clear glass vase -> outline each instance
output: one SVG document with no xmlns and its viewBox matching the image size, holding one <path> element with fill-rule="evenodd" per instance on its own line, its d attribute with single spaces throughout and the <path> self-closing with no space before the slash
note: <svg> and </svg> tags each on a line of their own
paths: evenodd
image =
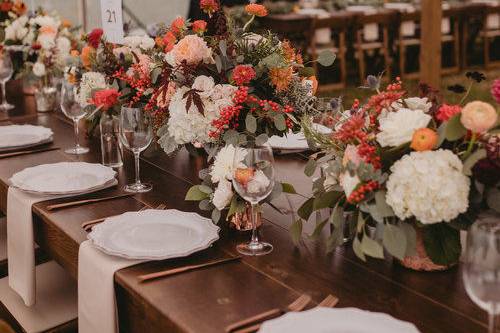
<svg viewBox="0 0 500 333">
<path fill-rule="evenodd" d="M 53 83 L 53 79 L 51 75 L 47 75 L 40 78 L 37 85 L 34 95 L 35 95 L 36 107 L 38 112 L 47 112 L 55 110 L 57 103 L 57 87 Z"/>
<path fill-rule="evenodd" d="M 119 118 L 115 116 L 108 112 L 103 112 L 100 119 L 100 134 L 101 144 L 102 164 L 109 167 L 116 168 L 123 166 L 122 157 L 122 153 L 119 138 Z"/>
</svg>

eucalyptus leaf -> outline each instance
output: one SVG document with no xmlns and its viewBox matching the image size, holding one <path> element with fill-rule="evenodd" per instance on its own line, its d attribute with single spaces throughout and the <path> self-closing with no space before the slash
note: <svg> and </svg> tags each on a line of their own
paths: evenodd
<svg viewBox="0 0 500 333">
<path fill-rule="evenodd" d="M 360 246 L 363 253 L 369 256 L 374 258 L 383 259 L 384 257 L 383 246 L 376 241 L 372 239 L 365 234 L 362 239 L 361 242 Z"/>
<path fill-rule="evenodd" d="M 342 229 L 334 229 L 331 234 L 328 238 L 326 242 L 326 252 L 329 253 L 333 252 L 337 247 L 343 244 L 343 234 Z"/>
<path fill-rule="evenodd" d="M 234 130 L 231 129 L 231 130 L 226 131 L 223 136 L 223 140 L 228 144 L 231 144 L 235 146 L 238 144 L 239 139 L 238 132 Z"/>
<path fill-rule="evenodd" d="M 298 219 L 299 220 L 294 221 L 291 226 L 290 229 L 290 233 L 293 241 L 295 245 L 298 245 L 300 241 L 302 233 L 302 226 L 303 228 L 302 220 Z"/>
<path fill-rule="evenodd" d="M 400 227 L 404 232 L 406 236 L 406 240 L 407 240 L 405 256 L 412 256 L 416 255 L 416 247 L 417 239 L 416 232 L 415 228 L 411 225 L 407 223 L 402 223 L 401 222 Z"/>
<path fill-rule="evenodd" d="M 215 207 L 212 211 L 211 218 L 213 222 L 217 224 L 220 220 L 221 216 L 221 211 L 216 208 Z"/>
<path fill-rule="evenodd" d="M 383 231 L 383 245 L 391 255 L 401 260 L 403 260 L 406 253 L 407 245 L 406 234 L 399 226 L 390 224 L 386 224 Z"/>
<path fill-rule="evenodd" d="M 361 243 L 358 237 L 355 237 L 352 244 L 353 250 L 357 257 L 363 261 L 366 262 L 366 258 L 362 248 Z"/>
<path fill-rule="evenodd" d="M 461 254 L 461 247 L 459 231 L 449 226 L 445 223 L 439 223 L 423 227 L 423 239 L 426 252 L 433 263 L 440 265 L 451 265 L 457 263 Z"/>
<path fill-rule="evenodd" d="M 279 113 L 275 115 L 273 119 L 275 127 L 280 131 L 285 131 L 287 128 L 285 118 L 283 114 Z"/>
<path fill-rule="evenodd" d="M 467 132 L 466 128 L 463 126 L 460 120 L 461 114 L 459 113 L 454 116 L 448 120 L 446 124 L 445 135 L 446 140 L 451 141 L 455 141 L 463 137 Z"/>
<path fill-rule="evenodd" d="M 246 130 L 251 133 L 255 133 L 257 129 L 257 123 L 256 118 L 250 113 L 246 115 L 245 122 Z"/>
<path fill-rule="evenodd" d="M 288 183 L 283 183 L 281 184 L 282 188 L 282 192 L 292 194 L 297 194 L 297 193 L 293 185 Z"/>
<path fill-rule="evenodd" d="M 207 194 L 211 194 L 213 191 L 213 189 L 208 186 L 204 185 L 199 185 L 199 187 L 198 187 L 200 191 Z"/>
<path fill-rule="evenodd" d="M 199 207 L 200 209 L 205 211 L 210 210 L 212 210 L 213 206 L 208 199 L 205 199 L 199 202 Z"/>
<path fill-rule="evenodd" d="M 189 189 L 185 197 L 185 200 L 188 201 L 199 201 L 208 198 L 208 194 L 200 190 L 200 185 L 195 185 Z"/>
<path fill-rule="evenodd" d="M 158 80 L 158 79 L 162 72 L 162 68 L 160 67 L 156 67 L 152 70 L 151 75 L 151 79 L 153 84 L 155 84 Z"/>
<path fill-rule="evenodd" d="M 325 67 L 329 67 L 329 66 L 333 65 L 334 62 L 336 58 L 336 55 L 330 50 L 323 50 L 318 54 L 318 58 L 317 59 L 318 63 Z"/>
<path fill-rule="evenodd" d="M 318 223 L 317 223 L 313 232 L 310 237 L 315 240 L 317 240 L 320 236 L 325 226 L 328 222 L 328 219 L 324 219 L 326 220 L 321 221 Z"/>
<path fill-rule="evenodd" d="M 303 77 L 310 77 L 315 75 L 315 73 L 314 68 L 310 67 L 303 67 L 298 70 L 299 75 L 301 75 Z"/>
<path fill-rule="evenodd" d="M 269 138 L 267 134 L 264 133 L 259 135 L 255 138 L 255 141 L 256 145 L 261 146 L 265 144 L 268 140 Z"/>
<path fill-rule="evenodd" d="M 314 199 L 313 211 L 315 211 L 321 209 L 332 207 L 336 204 L 342 195 L 342 193 L 340 192 L 335 191 L 331 191 L 323 193 Z"/>
<path fill-rule="evenodd" d="M 313 211 L 314 198 L 311 198 L 302 204 L 302 205 L 298 210 L 297 212 L 299 216 L 303 219 L 307 221 L 312 213 Z"/>
<path fill-rule="evenodd" d="M 340 203 L 337 203 L 330 216 L 329 222 L 336 228 L 341 228 L 345 222 L 344 211 L 343 207 L 338 204 Z"/>
<path fill-rule="evenodd" d="M 472 174 L 472 169 L 477 162 L 487 157 L 487 153 L 485 149 L 478 149 L 473 153 L 464 161 L 463 168 L 463 173 L 467 176 L 471 176 Z"/>
<path fill-rule="evenodd" d="M 309 159 L 305 167 L 304 172 L 306 176 L 310 177 L 315 173 L 317 166 L 317 162 L 313 159 Z"/>
</svg>

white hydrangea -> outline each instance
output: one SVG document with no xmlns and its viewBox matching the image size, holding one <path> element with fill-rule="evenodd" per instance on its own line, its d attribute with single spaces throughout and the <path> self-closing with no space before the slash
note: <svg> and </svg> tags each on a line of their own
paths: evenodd
<svg viewBox="0 0 500 333">
<path fill-rule="evenodd" d="M 61 36 L 56 39 L 56 43 L 58 60 L 62 63 L 64 64 L 64 63 L 67 59 L 70 53 L 71 49 L 71 42 L 68 38 Z"/>
<path fill-rule="evenodd" d="M 398 218 L 402 220 L 413 216 L 423 224 L 430 224 L 450 221 L 468 209 L 468 198 L 470 186 L 470 179 L 462 173 L 463 166 L 461 160 L 449 150 L 440 149 L 436 151 L 414 152 L 404 156 L 391 167 L 391 174 L 388 179 L 386 201 L 393 209 Z"/>
<path fill-rule="evenodd" d="M 56 47 L 56 42 L 55 35 L 53 34 L 49 34 L 45 33 L 43 34 L 39 34 L 37 40 L 43 50 L 50 50 Z"/>
<path fill-rule="evenodd" d="M 212 90 L 203 91 L 200 95 L 204 106 L 203 115 L 198 109 L 194 102 L 187 111 L 187 98 L 183 98 L 184 94 L 190 89 L 186 87 L 179 88 L 173 96 L 169 106 L 170 117 L 167 125 L 169 134 L 174 140 L 179 145 L 190 143 L 199 143 L 203 144 L 211 141 L 208 135 L 213 128 L 211 124 L 213 120 L 219 117 L 221 110 L 225 107 L 233 105 L 232 97 L 237 88 L 230 85 L 215 85 Z M 215 99 L 214 91 L 223 91 L 227 94 L 218 99 Z M 204 79 L 197 78 L 198 82 L 204 81 L 208 82 L 211 80 L 203 78 Z"/>
<path fill-rule="evenodd" d="M 232 185 L 233 184 L 229 181 L 224 179 L 219 182 L 219 183 L 214 193 L 212 200 L 212 202 L 214 205 L 218 210 L 222 210 L 226 208 L 229 204 L 230 203 L 233 196 Z"/>
<path fill-rule="evenodd" d="M 28 17 L 24 15 L 20 17 L 13 21 L 5 27 L 5 40 L 17 41 L 21 41 L 28 35 L 29 29 L 27 28 L 28 18 Z"/>
<path fill-rule="evenodd" d="M 41 15 L 32 19 L 31 23 L 37 24 L 38 26 L 43 27 L 49 27 L 53 29 L 55 31 L 57 31 L 61 23 L 61 21 L 57 18 L 53 16 L 45 15 Z"/>
<path fill-rule="evenodd" d="M 88 102 L 92 95 L 92 91 L 98 89 L 104 89 L 107 87 L 105 78 L 102 73 L 96 72 L 87 72 L 82 75 L 80 85 L 80 89 L 78 97 L 79 104 L 83 107 L 85 107 L 89 104 Z"/>
<path fill-rule="evenodd" d="M 212 182 L 217 183 L 224 180 L 231 180 L 234 172 L 234 165 L 242 163 L 246 155 L 245 150 L 241 148 L 236 148 L 232 145 L 227 145 L 220 150 L 216 156 L 210 171 L 210 174 Z"/>
<path fill-rule="evenodd" d="M 414 133 L 417 129 L 427 127 L 432 117 L 421 110 L 413 110 L 405 108 L 401 108 L 394 112 L 388 112 L 379 118 L 380 128 L 381 132 L 376 135 L 378 143 L 383 147 L 395 147 L 411 141 Z"/>
</svg>

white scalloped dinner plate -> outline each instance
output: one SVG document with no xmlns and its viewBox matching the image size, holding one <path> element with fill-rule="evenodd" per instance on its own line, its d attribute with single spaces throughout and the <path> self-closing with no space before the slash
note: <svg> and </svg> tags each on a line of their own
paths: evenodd
<svg viewBox="0 0 500 333">
<path fill-rule="evenodd" d="M 27 168 L 13 175 L 9 180 L 11 185 L 21 190 L 32 193 L 57 195 L 70 194 L 77 194 L 91 192 L 108 187 L 112 186 L 117 183 L 115 178 L 116 172 L 111 168 L 98 164 L 82 162 L 60 162 L 62 163 L 45 164 Z"/>
<path fill-rule="evenodd" d="M 364 333 L 419 333 L 418 329 L 412 324 L 404 321 L 399 320 L 385 313 L 372 312 L 354 308 L 315 308 L 310 310 L 301 312 L 290 312 L 276 319 L 270 320 L 264 323 L 258 333 Z"/>
<path fill-rule="evenodd" d="M 0 149 L 2 150 L 22 148 L 26 148 L 50 142 L 52 141 L 53 133 L 51 129 L 42 126 L 26 125 L 9 125 L 5 126 L 0 126 Z"/>
<path fill-rule="evenodd" d="M 192 212 L 185 212 L 173 209 L 165 210 L 155 210 L 151 209 L 137 212 L 128 212 L 118 216 L 108 218 L 102 223 L 94 227 L 88 235 L 88 239 L 92 241 L 95 246 L 107 254 L 132 259 L 159 260 L 186 256 L 207 248 L 218 239 L 219 227 L 215 226 L 210 220 Z"/>
<path fill-rule="evenodd" d="M 273 149 L 292 150 L 305 150 L 309 149 L 309 146 L 303 132 L 295 133 L 289 133 L 284 137 L 277 136 L 273 136 L 269 138 L 268 143 Z M 329 134 L 333 131 L 329 128 L 320 124 L 314 123 L 313 128 L 320 133 L 325 134 Z"/>
</svg>

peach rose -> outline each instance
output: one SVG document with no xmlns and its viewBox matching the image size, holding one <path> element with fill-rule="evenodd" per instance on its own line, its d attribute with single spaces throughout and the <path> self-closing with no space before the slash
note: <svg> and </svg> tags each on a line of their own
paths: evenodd
<svg viewBox="0 0 500 333">
<path fill-rule="evenodd" d="M 438 136 L 436 132 L 431 129 L 427 128 L 422 128 L 415 131 L 413 135 L 411 145 L 410 147 L 416 151 L 421 151 L 432 150 L 435 146 L 438 140 Z"/>
<path fill-rule="evenodd" d="M 467 104 L 462 110 L 461 116 L 460 120 L 464 127 L 469 130 L 475 133 L 483 133 L 487 131 L 495 125 L 498 119 L 498 115 L 497 112 L 493 106 L 487 103 L 479 101 L 475 101 Z"/>
<path fill-rule="evenodd" d="M 194 65 L 198 64 L 202 62 L 207 63 L 211 63 L 213 62 L 211 49 L 207 45 L 205 41 L 200 37 L 196 35 L 188 35 L 182 39 L 173 47 L 172 52 L 173 59 L 176 65 L 180 65 L 181 63 L 185 62 L 189 65 Z"/>
</svg>

